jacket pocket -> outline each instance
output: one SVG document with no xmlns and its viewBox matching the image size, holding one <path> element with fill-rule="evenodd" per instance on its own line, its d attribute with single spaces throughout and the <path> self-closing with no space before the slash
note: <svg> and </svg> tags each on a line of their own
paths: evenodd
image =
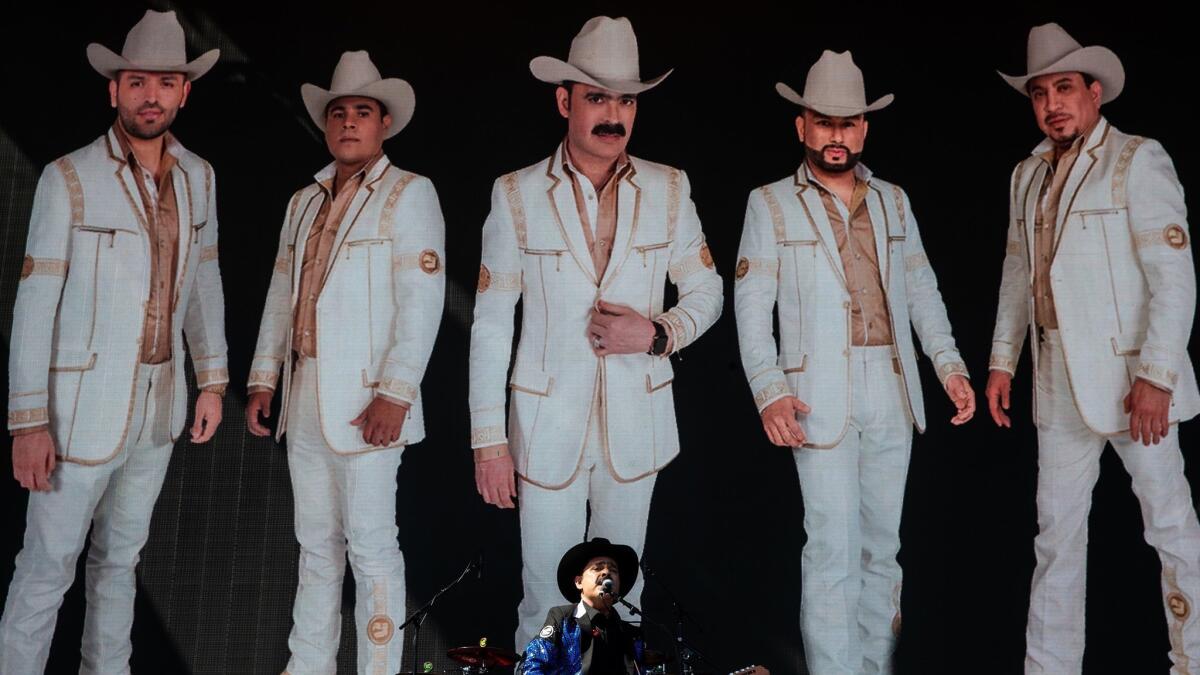
<svg viewBox="0 0 1200 675">
<path fill-rule="evenodd" d="M 544 397 L 549 397 L 553 386 L 553 377 L 540 369 L 524 366 L 518 363 L 510 379 L 509 385 L 512 390 Z"/>
<path fill-rule="evenodd" d="M 647 392 L 652 393 L 670 385 L 673 381 L 673 368 L 668 358 L 662 357 L 649 357 L 652 359 L 650 370 L 646 377 Z"/>
<path fill-rule="evenodd" d="M 1145 331 L 1138 331 L 1134 332 L 1127 332 L 1110 338 L 1114 354 L 1118 356 L 1138 356 L 1146 337 Z"/>
<path fill-rule="evenodd" d="M 90 370 L 94 368 L 97 354 L 86 350 L 56 350 L 52 352 L 49 370 L 53 372 L 77 372 Z"/>
<path fill-rule="evenodd" d="M 779 364 L 785 375 L 805 372 L 807 365 L 807 354 L 796 352 L 786 352 L 780 355 Z"/>
</svg>

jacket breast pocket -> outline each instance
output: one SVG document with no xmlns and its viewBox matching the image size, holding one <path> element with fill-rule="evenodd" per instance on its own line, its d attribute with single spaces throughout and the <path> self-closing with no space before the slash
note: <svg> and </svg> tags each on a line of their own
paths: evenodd
<svg viewBox="0 0 1200 675">
<path fill-rule="evenodd" d="M 650 267 L 656 265 L 660 258 L 665 259 L 669 258 L 671 244 L 674 240 L 665 240 L 667 241 L 639 244 L 635 244 L 633 247 L 643 267 Z"/>
<path fill-rule="evenodd" d="M 803 297 L 803 289 L 812 283 L 817 262 L 818 248 L 818 243 L 816 239 L 794 239 L 792 240 L 785 240 L 778 243 L 779 256 L 784 266 L 783 271 L 786 272 L 789 266 L 792 271 L 792 275 L 797 285 L 797 295 Z"/>
<path fill-rule="evenodd" d="M 562 262 L 564 256 L 568 251 L 564 248 L 537 248 L 528 247 L 522 248 L 523 268 L 527 279 L 536 279 L 543 286 L 542 291 L 544 296 L 546 291 L 545 286 L 546 282 L 555 283 L 558 279 L 558 274 L 562 272 L 563 267 Z"/>
<path fill-rule="evenodd" d="M 346 241 L 345 245 L 347 261 L 353 265 L 362 268 L 366 283 L 365 288 L 367 313 L 366 318 L 368 330 L 368 349 L 373 362 L 381 355 L 376 353 L 377 349 L 381 351 L 385 348 L 394 310 L 392 305 L 394 301 L 392 283 L 392 240 L 387 238 L 366 238 Z"/>
</svg>

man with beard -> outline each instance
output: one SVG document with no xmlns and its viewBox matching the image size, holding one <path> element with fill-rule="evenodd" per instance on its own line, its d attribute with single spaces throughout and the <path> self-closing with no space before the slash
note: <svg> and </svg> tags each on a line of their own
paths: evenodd
<svg viewBox="0 0 1200 675">
<path fill-rule="evenodd" d="M 1088 515 L 1102 451 L 1111 443 L 1130 475 L 1142 510 L 1145 540 L 1156 549 L 1162 565 L 1161 588 L 1175 674 L 1200 661 L 1200 625 L 1192 609 L 1200 594 L 1200 530 L 1180 450 L 1178 423 L 1200 414 L 1200 393 L 1187 349 L 1196 300 L 1195 272 L 1190 248 L 1183 191 L 1169 156 L 1157 141 L 1119 132 L 1100 113 L 1101 105 L 1116 99 L 1124 85 L 1124 70 L 1116 54 L 1101 46 L 1083 47 L 1054 23 L 1033 27 L 1028 38 L 1026 75 L 1001 77 L 1030 99 L 1037 124 L 1046 137 L 1013 171 L 1006 253 L 986 392 L 991 415 L 998 426 L 1007 427 L 1011 385 L 1027 330 L 1030 335 L 1038 442 L 1036 569 L 1033 574 L 1026 640 L 1026 673 L 1079 673 L 1083 660 Z"/>
<path fill-rule="evenodd" d="M 655 475 L 679 453 L 669 356 L 694 342 L 720 315 L 723 292 L 682 170 L 628 156 L 625 151 L 642 93 L 667 76 L 641 81 L 636 39 L 629 20 L 598 17 L 589 20 L 572 42 L 568 61 L 542 56 L 529 64 L 536 78 L 554 85 L 558 111 L 567 121 L 567 135 L 551 157 L 497 180 L 484 230 L 470 356 L 470 402 L 477 489 L 487 503 L 513 509 L 519 474 L 524 598 L 520 606 L 517 646 L 532 638 L 556 597 L 554 562 L 562 551 L 589 534 L 627 542 L 642 549 Z M 522 326 L 512 373 L 509 379 L 516 302 L 523 299 Z M 667 276 L 678 287 L 678 302 L 668 311 L 661 310 Z M 505 382 L 513 391 L 506 434 Z M 629 587 L 636 605 L 641 586 Z"/>
<path fill-rule="evenodd" d="M 767 437 L 776 445 L 793 448 L 803 496 L 806 543 L 803 551 L 801 625 L 809 671 L 822 674 L 891 672 L 890 658 L 900 626 L 899 525 L 914 422 L 923 432 L 925 414 L 910 325 L 914 326 L 956 411 L 950 423 L 960 425 L 972 418 L 976 404 L 907 195 L 897 186 L 876 178 L 859 161 L 868 127 L 864 114 L 889 105 L 891 94 L 867 106 L 862 75 L 849 53 L 825 52 L 808 73 L 803 97 L 784 83 L 776 84 L 780 95 L 803 108 L 795 124 L 806 158 L 794 175 L 755 190 L 750 196 L 736 271 L 735 306 L 742 360 Z M 779 306 L 779 349 L 773 334 L 772 313 Z"/>
<path fill-rule="evenodd" d="M 209 441 L 221 420 L 222 397 L 228 379 L 213 170 L 207 162 L 185 149 L 168 131 L 195 81 L 218 60 L 217 49 L 187 63 L 184 34 L 173 12 L 148 11 L 128 35 L 120 56 L 97 43 L 88 46 L 88 62 L 109 80 L 110 100 L 119 117 L 103 137 L 47 166 L 38 182 L 15 307 L 11 347 L 8 427 L 13 437 L 13 475 L 30 492 L 25 536 L 0 623 L 0 672 L 29 674 L 44 671 L 59 606 L 74 578 L 76 560 L 92 527 L 86 578 L 87 612 L 83 629 L 81 673 L 128 673 L 135 587 L 134 572 L 175 441 L 186 421 L 185 354 L 190 352 L 200 389 L 189 439 L 195 444 Z"/>
<path fill-rule="evenodd" d="M 300 90 L 310 118 L 322 129 L 333 161 L 293 196 L 286 210 L 248 385 L 247 423 L 253 435 L 269 436 L 259 414 L 269 415 L 281 368 L 283 373 L 281 417 L 275 437 L 287 433 L 288 466 L 295 498 L 295 533 L 300 546 L 299 578 L 288 645 L 291 652 L 287 673 L 334 673 L 342 621 L 340 613 L 347 552 L 355 580 L 358 674 L 399 672 L 403 641 L 394 628 L 404 621 L 406 595 L 403 559 L 397 538 L 396 505 L 397 474 L 404 448 L 425 438 L 420 387 L 438 330 L 444 301 L 444 222 L 431 180 L 392 165 L 381 145 L 399 133 L 412 118 L 416 101 L 411 85 L 399 78 L 383 78 L 366 51 L 344 52 L 334 71 L 329 91 L 308 83 Z"/>
<path fill-rule="evenodd" d="M 603 537 L 572 546 L 560 559 L 557 571 L 557 589 L 569 603 L 550 608 L 539 632 L 527 645 L 519 670 L 520 675 L 634 675 L 644 670 L 644 644 L 640 628 L 623 622 L 615 606 L 625 587 L 635 585 L 638 577 L 638 556 L 631 547 L 612 543 Z"/>
</svg>

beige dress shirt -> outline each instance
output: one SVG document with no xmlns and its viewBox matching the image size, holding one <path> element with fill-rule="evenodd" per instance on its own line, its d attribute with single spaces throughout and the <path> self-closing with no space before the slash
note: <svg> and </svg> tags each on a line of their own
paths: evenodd
<svg viewBox="0 0 1200 675">
<path fill-rule="evenodd" d="M 810 173 L 810 181 L 818 189 L 833 231 L 851 297 L 850 314 L 850 333 L 852 346 L 876 346 L 893 344 L 890 316 L 882 286 L 872 224 L 866 203 L 867 189 L 866 182 L 856 178 L 852 199 L 848 206 L 835 194 L 820 184 Z M 849 227 L 845 226 L 848 217 Z"/>
</svg>

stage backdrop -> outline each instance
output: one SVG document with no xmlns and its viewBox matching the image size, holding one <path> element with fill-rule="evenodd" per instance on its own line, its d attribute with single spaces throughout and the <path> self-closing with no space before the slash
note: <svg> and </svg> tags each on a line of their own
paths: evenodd
<svg viewBox="0 0 1200 675">
<path fill-rule="evenodd" d="M 565 57 L 573 34 L 593 14 L 628 15 L 637 31 L 646 76 L 677 68 L 664 84 L 641 97 L 630 153 L 687 170 L 711 250 L 726 281 L 726 312 L 713 329 L 676 359 L 674 389 L 683 451 L 658 479 L 644 559 L 657 574 L 644 593 L 646 613 L 674 626 L 669 593 L 684 603 L 686 635 L 710 657 L 714 673 L 757 662 L 782 675 L 805 672 L 798 624 L 803 514 L 791 453 L 768 445 L 739 363 L 732 307 L 732 277 L 748 191 L 793 172 L 801 156 L 792 123 L 797 110 L 773 91 L 780 78 L 802 90 L 805 73 L 824 48 L 852 49 L 872 98 L 894 91 L 896 103 L 871 117 L 864 161 L 880 176 L 904 186 L 911 198 L 963 355 L 982 394 L 1005 240 L 1007 187 L 1011 169 L 1040 140 L 1028 103 L 994 72 L 1024 72 L 1025 33 L 1034 24 L 1057 19 L 1084 44 L 1106 44 L 1123 57 L 1129 77 L 1123 96 L 1103 110 L 1120 129 L 1161 139 L 1188 189 L 1200 183 L 1191 101 L 1192 26 L 1143 2 L 1120 14 L 1091 8 L 958 5 L 948 13 L 903 4 L 791 3 L 786 8 L 742 2 L 703 10 L 697 4 L 563 2 L 549 8 L 494 4 L 345 2 L 326 5 L 190 2 L 44 3 L 6 10 L 0 35 L 0 327 L 6 349 L 35 181 L 43 165 L 99 136 L 113 120 L 105 81 L 86 65 L 85 45 L 96 40 L 116 49 L 147 7 L 176 9 L 188 33 L 190 54 L 220 47 L 222 60 L 196 87 L 172 131 L 216 168 L 232 383 L 218 434 L 208 445 L 177 445 L 142 557 L 134 638 L 134 672 L 268 674 L 284 668 L 297 559 L 285 448 L 245 432 L 245 383 L 286 200 L 329 160 L 321 138 L 307 118 L 298 93 L 303 81 L 326 86 L 341 51 L 367 48 L 385 75 L 407 78 L 417 93 L 412 125 L 384 146 L 393 163 L 432 178 L 446 215 L 448 294 L 437 345 L 425 379 L 428 439 L 404 452 L 397 499 L 411 610 L 421 605 L 482 549 L 484 574 L 444 597 L 425 626 L 416 659 L 446 669 L 445 648 L 479 641 L 510 647 L 521 588 L 517 513 L 486 507 L 475 493 L 468 437 L 467 352 L 482 227 L 494 178 L 547 157 L 565 133 L 549 87 L 532 79 L 526 64 L 540 53 Z M 921 361 L 931 428 L 915 439 L 902 525 L 903 631 L 896 659 L 901 673 L 1019 673 L 1033 562 L 1035 455 L 1027 356 L 1015 381 L 1012 430 L 996 430 L 982 406 L 974 421 L 958 429 L 926 358 Z M 1092 514 L 1086 672 L 1163 673 L 1169 650 L 1154 553 L 1141 539 L 1140 515 L 1125 472 L 1110 450 L 1105 456 Z M 0 589 L 6 588 L 24 527 L 25 491 L 0 476 Z M 60 613 L 49 673 L 77 672 L 83 606 L 78 582 Z M 345 622 L 339 673 L 354 671 L 353 626 Z M 1181 432 L 1194 484 L 1198 428 L 1190 423 Z M 669 636 L 650 628 L 652 643 L 669 649 Z M 348 581 L 342 609 L 348 620 L 354 599 Z M 10 474 L 6 445 L 0 475 Z"/>
</svg>

